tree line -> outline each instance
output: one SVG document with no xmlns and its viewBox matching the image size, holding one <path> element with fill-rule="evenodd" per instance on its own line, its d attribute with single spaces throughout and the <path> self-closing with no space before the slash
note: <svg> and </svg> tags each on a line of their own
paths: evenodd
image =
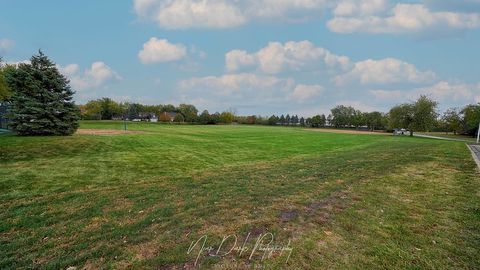
<svg viewBox="0 0 480 270">
<path fill-rule="evenodd" d="M 418 100 L 394 106 L 386 113 L 377 111 L 371 112 L 363 112 L 351 106 L 339 105 L 331 109 L 328 115 L 322 114 L 306 118 L 296 115 L 274 115 L 267 117 L 255 115 L 245 116 L 237 116 L 234 110 L 211 113 L 207 110 L 201 112 L 192 104 L 181 104 L 177 106 L 169 104 L 161 105 L 146 105 L 137 103 L 117 102 L 109 98 L 103 98 L 90 101 L 83 105 L 76 105 L 73 100 L 74 91 L 70 87 L 68 79 L 60 73 L 56 65 L 45 55 L 40 50 L 37 55 L 32 56 L 29 63 L 23 63 L 16 65 L 3 64 L 0 57 L 0 106 L 8 107 L 8 117 L 10 121 L 10 126 L 20 135 L 66 135 L 73 134 L 79 126 L 79 120 L 117 120 L 124 119 L 149 120 L 154 118 L 164 122 L 203 124 L 207 125 L 236 123 L 240 124 L 282 126 L 299 126 L 317 128 L 346 128 L 376 130 L 409 129 L 411 133 L 421 131 L 440 131 L 472 135 L 476 134 L 480 120 L 480 104 L 471 104 L 461 108 L 451 108 L 440 114 L 438 110 L 438 103 L 427 96 L 421 96 Z"/>
</svg>

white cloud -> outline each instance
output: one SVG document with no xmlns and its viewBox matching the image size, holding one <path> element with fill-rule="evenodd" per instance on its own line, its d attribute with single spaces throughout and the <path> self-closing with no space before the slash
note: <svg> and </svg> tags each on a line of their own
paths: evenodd
<svg viewBox="0 0 480 270">
<path fill-rule="evenodd" d="M 13 40 L 7 39 L 0 39 L 0 52 L 2 52 L 6 51 L 10 49 L 14 46 L 15 42 Z"/>
<path fill-rule="evenodd" d="M 316 97 L 320 95 L 324 90 L 322 86 L 318 85 L 306 85 L 300 84 L 295 87 L 295 88 L 291 96 L 292 99 L 301 102 L 303 102 Z"/>
<path fill-rule="evenodd" d="M 356 10 L 357 6 L 350 8 L 339 6 L 344 2 L 341 2 L 335 10 L 336 16 L 327 23 L 329 29 L 334 32 L 343 33 L 365 32 L 368 33 L 417 33 L 429 31 L 437 32 L 439 31 L 472 29 L 480 27 L 480 14 L 474 13 L 466 13 L 446 11 L 432 11 L 426 6 L 422 4 L 409 4 L 401 3 L 397 4 L 390 10 L 381 14 L 372 15 L 368 13 L 363 13 Z M 375 12 L 381 11 L 380 8 Z"/>
<path fill-rule="evenodd" d="M 333 14 L 336 16 L 355 16 L 362 15 L 362 16 L 375 14 L 381 12 L 385 10 L 387 6 L 387 0 L 343 0 L 339 1 L 333 10 Z"/>
<path fill-rule="evenodd" d="M 322 86 L 318 85 L 312 85 L 296 84 L 293 79 L 286 78 L 286 79 L 268 75 L 261 75 L 249 73 L 241 73 L 239 74 L 230 74 L 219 76 L 212 76 L 196 78 L 184 80 L 179 83 L 179 90 L 184 101 L 192 102 L 202 100 L 208 100 L 213 104 L 223 104 L 228 107 L 233 105 L 254 106 L 291 103 L 304 103 L 309 100 L 317 97 L 322 94 L 324 90 Z"/>
<path fill-rule="evenodd" d="M 93 63 L 90 68 L 87 69 L 81 74 L 79 65 L 75 64 L 71 64 L 64 66 L 57 66 L 60 72 L 70 79 L 70 82 L 74 90 L 81 90 L 93 88 L 97 88 L 103 86 L 107 82 L 113 80 L 121 80 L 122 78 L 116 72 L 103 62 L 99 61 Z"/>
<path fill-rule="evenodd" d="M 466 104 L 469 104 L 480 100 L 480 83 L 474 84 L 458 83 L 454 83 L 446 81 L 441 81 L 437 83 L 426 87 L 401 90 L 370 90 L 369 92 L 373 97 L 379 101 L 384 102 L 398 103 L 417 99 L 421 95 L 425 95 L 443 104 L 458 104 L 462 106 Z"/>
<path fill-rule="evenodd" d="M 229 52 L 228 52 L 225 57 L 227 71 L 231 72 L 239 70 L 243 67 L 252 66 L 258 63 L 258 58 L 254 55 L 248 54 L 248 52 L 241 50 L 233 50 Z"/>
<path fill-rule="evenodd" d="M 159 63 L 175 61 L 179 60 L 187 56 L 187 51 L 186 47 L 182 44 L 171 44 L 168 40 L 164 39 L 158 39 L 153 37 L 143 45 L 143 49 L 139 52 L 138 56 L 140 60 L 143 64 Z"/>
<path fill-rule="evenodd" d="M 287 70 L 294 70 L 317 69 L 322 66 L 330 68 L 336 68 L 345 69 L 349 67 L 350 61 L 348 57 L 336 55 L 321 47 L 317 47 L 312 43 L 308 41 L 302 41 L 298 42 L 290 41 L 284 44 L 277 42 L 272 42 L 257 52 L 250 54 L 245 51 L 237 50 L 230 51 L 226 55 L 226 69 L 231 72 L 240 70 L 242 68 L 256 66 L 262 72 L 270 74 L 277 74 Z"/>
<path fill-rule="evenodd" d="M 79 65 L 77 64 L 70 64 L 63 67 L 64 66 L 57 65 L 57 67 L 61 73 L 65 75 L 66 76 L 72 76 L 76 74 L 79 70 Z"/>
<path fill-rule="evenodd" d="M 170 29 L 205 28 L 227 28 L 240 26 L 252 20 L 259 19 L 284 19 L 296 15 L 302 17 L 308 13 L 317 12 L 326 6 L 326 0 L 245 0 L 241 1 L 215 0 L 134 0 L 134 9 L 138 16 L 155 21 L 160 27 Z M 295 14 L 296 13 L 301 13 L 301 15 Z"/>
<path fill-rule="evenodd" d="M 337 86 L 342 86 L 351 83 L 359 83 L 364 85 L 371 84 L 382 84 L 405 83 L 425 83 L 432 82 L 436 77 L 435 73 L 428 71 L 420 71 L 413 65 L 394 58 L 388 58 L 381 60 L 373 60 L 371 59 L 355 63 L 355 64 L 352 70 L 344 74 L 335 77 L 334 81 Z"/>
</svg>

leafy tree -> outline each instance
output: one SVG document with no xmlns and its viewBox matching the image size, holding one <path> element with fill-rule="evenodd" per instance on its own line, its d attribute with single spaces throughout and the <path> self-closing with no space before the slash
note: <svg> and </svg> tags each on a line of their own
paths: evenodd
<svg viewBox="0 0 480 270">
<path fill-rule="evenodd" d="M 391 109 L 389 114 L 390 120 L 390 124 L 391 128 L 405 128 L 409 129 L 411 133 L 410 135 L 413 137 L 414 131 L 427 131 L 431 129 L 434 125 L 436 121 L 437 115 L 436 110 L 437 102 L 432 100 L 425 96 L 421 96 L 416 102 L 399 105 Z"/>
<path fill-rule="evenodd" d="M 367 113 L 364 115 L 365 121 L 366 126 L 367 124 L 368 129 L 373 131 L 377 129 L 382 129 L 385 127 L 386 123 L 386 119 L 385 115 L 380 112 L 369 112 L 371 113 Z"/>
<path fill-rule="evenodd" d="M 197 118 L 198 110 L 196 109 L 194 105 L 182 104 L 178 106 L 178 112 L 182 114 L 184 117 L 186 122 L 190 122 L 191 123 L 196 122 Z"/>
<path fill-rule="evenodd" d="M 89 101 L 87 104 L 79 106 L 81 117 L 82 119 L 87 120 L 101 120 L 102 118 L 101 112 L 102 110 L 101 105 L 98 101 L 94 100 L 95 101 Z"/>
<path fill-rule="evenodd" d="M 280 119 L 277 116 L 273 115 L 268 119 L 268 124 L 274 126 L 272 125 L 277 125 L 277 123 L 278 123 Z"/>
<path fill-rule="evenodd" d="M 312 117 L 311 119 L 310 117 L 306 119 L 305 122 L 306 126 L 312 126 Z"/>
<path fill-rule="evenodd" d="M 175 106 L 171 104 L 169 104 L 161 106 L 160 112 L 168 112 L 173 113 L 171 112 L 176 112 L 178 111 L 176 107 Z"/>
<path fill-rule="evenodd" d="M 291 123 L 291 118 L 289 114 L 287 114 L 285 118 L 285 125 L 290 125 Z"/>
<path fill-rule="evenodd" d="M 115 117 L 119 117 L 122 115 L 122 111 L 118 103 L 109 98 L 103 98 L 97 101 L 100 103 L 101 111 L 101 119 L 104 120 L 111 120 Z"/>
<path fill-rule="evenodd" d="M 463 121 L 465 129 L 465 133 L 474 136 L 477 134 L 478 126 L 480 122 L 480 103 L 476 105 L 469 105 L 465 107 L 462 111 L 463 117 L 464 115 Z"/>
<path fill-rule="evenodd" d="M 286 121 L 285 116 L 284 117 L 283 113 L 279 119 L 279 121 L 281 125 L 285 125 Z"/>
<path fill-rule="evenodd" d="M 429 131 L 435 126 L 438 115 L 437 111 L 438 102 L 435 101 L 427 97 L 422 95 L 413 105 L 414 112 L 414 120 L 411 127 L 411 131 L 415 130 L 420 131 Z"/>
<path fill-rule="evenodd" d="M 198 117 L 198 122 L 201 124 L 205 124 L 203 125 L 209 124 L 210 120 L 210 115 L 208 111 L 209 110 L 204 110 Z"/>
<path fill-rule="evenodd" d="M 355 117 L 356 111 L 353 107 L 349 106 L 339 105 L 331 110 L 332 119 L 331 119 L 330 123 L 334 126 L 338 128 L 341 127 L 345 127 L 354 126 L 355 124 Z"/>
<path fill-rule="evenodd" d="M 231 111 L 224 111 L 226 112 L 222 112 L 219 118 L 221 118 L 218 120 L 222 123 L 224 123 L 229 124 L 233 122 L 235 118 L 235 114 Z"/>
<path fill-rule="evenodd" d="M 183 115 L 181 113 L 177 113 L 174 118 L 174 122 L 179 123 L 183 123 L 185 121 Z"/>
<path fill-rule="evenodd" d="M 410 129 L 413 123 L 414 119 L 414 108 L 413 104 L 402 104 L 394 107 L 390 110 L 389 115 L 389 124 L 392 129 L 397 128 L 403 128 Z M 412 131 L 411 136 L 413 136 L 413 132 Z"/>
<path fill-rule="evenodd" d="M 218 112 L 215 113 L 211 115 L 210 116 L 210 120 L 208 124 L 212 124 L 215 125 L 221 122 L 221 114 Z"/>
<path fill-rule="evenodd" d="M 20 135 L 71 135 L 76 131 L 79 125 L 79 113 L 78 109 L 73 101 L 74 92 L 69 85 L 69 81 L 58 70 L 55 64 L 45 55 L 40 51 L 38 55 L 34 55 L 30 60 L 30 64 L 21 64 L 16 68 L 14 72 L 9 72 L 6 78 L 7 83 L 9 87 L 13 92 L 11 99 L 12 105 L 12 128 Z"/>
<path fill-rule="evenodd" d="M 441 120 L 444 126 L 446 132 L 453 132 L 456 136 L 457 132 L 461 132 L 463 127 L 462 124 L 462 118 L 459 111 L 454 108 L 450 108 L 452 109 L 449 109 L 445 112 L 444 113 Z"/>
<path fill-rule="evenodd" d="M 310 125 L 315 128 L 324 127 L 325 125 L 325 116 L 323 115 L 315 115 L 317 116 L 312 117 L 310 121 Z"/>
<path fill-rule="evenodd" d="M 9 88 L 5 79 L 5 74 L 8 67 L 4 67 L 2 63 L 2 59 L 0 57 L 0 103 L 3 101 L 5 101 L 10 97 L 11 93 Z"/>
</svg>

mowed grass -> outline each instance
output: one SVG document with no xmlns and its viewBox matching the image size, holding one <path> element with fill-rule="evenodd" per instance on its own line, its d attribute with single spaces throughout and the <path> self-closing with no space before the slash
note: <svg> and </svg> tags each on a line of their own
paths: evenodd
<svg viewBox="0 0 480 270">
<path fill-rule="evenodd" d="M 480 175 L 464 143 L 404 137 L 319 133 L 292 128 L 245 126 L 184 126 L 138 123 L 129 123 L 129 129 L 144 133 L 109 136 L 77 135 L 69 137 L 17 137 L 10 135 L 0 135 L 0 269 L 65 269 L 70 266 L 88 269 L 246 269 L 262 267 L 268 269 L 477 269 L 480 265 Z M 240 247 L 247 238 L 249 250 L 240 255 L 237 251 L 221 257 L 233 244 L 233 238 L 228 239 L 219 254 L 211 250 L 200 250 L 197 245 L 191 253 L 187 253 L 191 243 L 203 236 L 208 236 L 206 245 L 218 249 L 224 236 L 237 235 Z M 257 238 L 272 233 L 275 245 L 292 248 L 292 252 L 274 253 L 252 252 Z M 83 122 L 81 128 L 122 129 L 122 122 Z"/>
</svg>

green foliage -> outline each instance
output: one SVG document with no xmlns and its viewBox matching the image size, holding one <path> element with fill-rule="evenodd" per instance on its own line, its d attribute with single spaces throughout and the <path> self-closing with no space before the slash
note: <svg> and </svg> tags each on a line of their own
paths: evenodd
<svg viewBox="0 0 480 270">
<path fill-rule="evenodd" d="M 394 129 L 395 128 L 410 128 L 413 122 L 414 118 L 414 112 L 413 105 L 411 104 L 400 104 L 402 105 L 395 106 L 390 110 L 389 115 L 389 124 L 390 128 Z"/>
<path fill-rule="evenodd" d="M 174 122 L 179 123 L 183 123 L 185 120 L 182 114 L 181 113 L 177 113 L 175 117 L 174 118 Z"/>
<path fill-rule="evenodd" d="M 203 125 L 209 124 L 210 120 L 210 115 L 208 111 L 209 110 L 204 110 L 198 117 L 198 122 L 201 124 L 205 124 Z"/>
<path fill-rule="evenodd" d="M 326 119 L 325 115 L 321 114 L 323 115 L 317 115 L 309 119 L 309 125 L 312 127 L 316 128 L 325 127 L 326 123 Z"/>
<path fill-rule="evenodd" d="M 410 130 L 413 137 L 413 131 L 428 131 L 434 127 L 438 114 L 437 115 L 436 110 L 438 103 L 432 100 L 425 96 L 421 96 L 416 102 L 399 105 L 392 108 L 389 113 L 389 124 L 391 128 L 406 128 Z"/>
<path fill-rule="evenodd" d="M 180 104 L 177 111 L 183 115 L 186 122 L 190 122 L 191 123 L 196 122 L 196 120 L 198 112 L 194 105 L 182 104 Z"/>
<path fill-rule="evenodd" d="M 445 112 L 444 113 L 441 120 L 442 127 L 443 127 L 445 131 L 449 132 L 453 132 L 455 135 L 463 130 L 462 119 L 460 112 L 456 109 L 454 108 L 450 108 L 452 109 L 449 109 Z"/>
<path fill-rule="evenodd" d="M 72 99 L 74 93 L 69 86 L 69 82 L 58 70 L 54 63 L 40 51 L 38 55 L 31 56 L 30 64 L 21 64 L 15 69 L 7 73 L 6 80 L 9 87 L 13 92 L 11 99 L 12 107 L 11 111 L 12 117 L 12 128 L 20 135 L 70 135 L 74 133 L 78 127 L 79 112 Z"/>
<path fill-rule="evenodd" d="M 280 120 L 280 118 L 274 115 L 272 115 L 268 120 L 268 125 L 273 125 L 271 126 L 277 125 L 277 124 Z"/>
<path fill-rule="evenodd" d="M 5 101 L 10 97 L 11 93 L 11 92 L 7 84 L 5 77 L 6 67 L 4 67 L 2 63 L 2 59 L 0 57 L 0 102 Z"/>
<path fill-rule="evenodd" d="M 357 112 L 353 107 L 349 106 L 340 105 L 330 110 L 331 111 L 332 119 L 330 124 L 337 128 L 341 127 L 345 127 L 358 126 L 358 119 L 356 119 Z"/>
<path fill-rule="evenodd" d="M 385 128 L 387 124 L 387 120 L 385 115 L 383 113 L 379 112 L 371 112 L 369 113 L 365 113 L 364 115 L 364 119 L 365 123 L 370 130 L 383 129 Z"/>
<path fill-rule="evenodd" d="M 422 95 L 413 105 L 413 112 L 414 120 L 410 128 L 416 131 L 429 131 L 435 126 L 438 115 L 437 111 L 438 102 L 435 101 L 427 97 Z"/>
<path fill-rule="evenodd" d="M 229 124 L 233 122 L 235 118 L 235 115 L 233 111 L 224 111 L 226 112 L 222 112 L 220 116 L 220 122 L 222 123 Z"/>
<path fill-rule="evenodd" d="M 480 121 L 480 103 L 476 105 L 469 105 L 465 107 L 462 111 L 464 118 L 463 120 L 465 132 L 466 133 L 470 135 L 475 136 L 477 132 Z"/>
</svg>

